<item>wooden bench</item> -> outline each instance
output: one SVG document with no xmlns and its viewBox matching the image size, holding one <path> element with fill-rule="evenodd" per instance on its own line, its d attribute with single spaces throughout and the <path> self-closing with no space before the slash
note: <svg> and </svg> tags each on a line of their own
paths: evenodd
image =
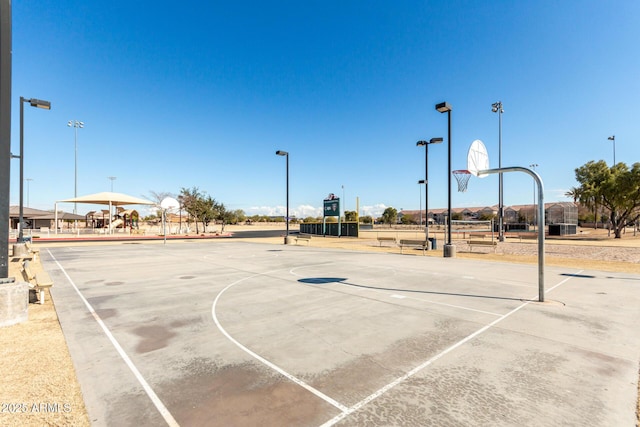
<svg viewBox="0 0 640 427">
<path fill-rule="evenodd" d="M 40 304 L 44 304 L 44 288 L 49 288 L 53 285 L 53 281 L 47 272 L 45 271 L 34 272 L 31 266 L 29 260 L 23 262 L 22 267 L 23 272 L 26 280 L 33 286 L 38 294 L 38 299 Z"/>
<path fill-rule="evenodd" d="M 486 236 L 487 238 L 487 233 L 481 232 L 470 232 L 468 235 L 470 239 L 476 238 L 480 238 L 485 239 Z M 488 235 L 491 236 L 490 232 Z"/>
<path fill-rule="evenodd" d="M 33 259 L 36 260 L 37 260 L 40 253 L 40 250 L 36 248 L 35 249 L 30 241 L 29 241 L 25 243 L 25 246 L 30 253 L 33 254 Z"/>
<path fill-rule="evenodd" d="M 401 254 L 403 253 L 403 249 L 405 246 L 414 247 L 418 247 L 422 248 L 423 252 L 423 256 L 427 248 L 428 241 L 424 240 L 400 239 L 402 240 L 399 241 L 399 245 L 401 249 Z"/>
<path fill-rule="evenodd" d="M 467 242 L 470 247 L 470 251 L 472 251 L 474 246 L 489 246 L 493 247 L 494 251 L 495 254 L 496 252 L 498 242 L 494 240 L 493 241 L 485 240 L 469 240 Z"/>
<path fill-rule="evenodd" d="M 538 238 L 538 233 L 536 232 L 532 232 L 534 233 L 518 233 L 517 236 L 520 240 L 521 242 L 523 239 L 528 240 L 537 240 Z"/>
<path fill-rule="evenodd" d="M 300 234 L 295 237 L 296 243 L 297 243 L 300 241 L 306 241 L 306 242 L 308 246 L 311 239 L 311 235 L 307 234 Z"/>
<path fill-rule="evenodd" d="M 377 239 L 378 242 L 380 247 L 381 247 L 382 243 L 387 241 L 389 242 L 394 242 L 392 243 L 396 244 L 396 238 L 394 237 L 382 236 L 378 236 Z"/>
<path fill-rule="evenodd" d="M 537 240 L 538 236 L 537 232 L 510 232 L 504 234 L 505 238 L 508 238 L 519 239 L 520 243 L 523 240 Z"/>
</svg>

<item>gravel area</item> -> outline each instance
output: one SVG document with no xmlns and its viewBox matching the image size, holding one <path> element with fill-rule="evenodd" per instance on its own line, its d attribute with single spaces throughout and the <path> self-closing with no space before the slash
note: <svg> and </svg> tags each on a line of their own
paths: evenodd
<svg viewBox="0 0 640 427">
<path fill-rule="evenodd" d="M 626 262 L 640 264 L 640 247 L 589 246 L 562 244 L 551 244 L 547 242 L 545 245 L 545 255 L 554 257 L 580 259 Z M 519 243 L 505 242 L 499 244 L 497 252 L 509 255 L 537 255 L 537 243 Z M 460 250 L 468 251 L 470 246 L 463 241 L 453 242 L 460 245 Z"/>
</svg>

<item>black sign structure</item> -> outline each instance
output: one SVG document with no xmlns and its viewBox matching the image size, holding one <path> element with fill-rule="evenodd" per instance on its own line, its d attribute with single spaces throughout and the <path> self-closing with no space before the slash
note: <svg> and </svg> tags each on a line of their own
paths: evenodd
<svg viewBox="0 0 640 427">
<path fill-rule="evenodd" d="M 324 217 L 331 216 L 340 216 L 340 199 L 332 193 L 330 193 L 327 198 L 324 199 Z"/>
<path fill-rule="evenodd" d="M 324 216 L 340 216 L 339 198 L 334 200 L 325 200 L 324 203 Z"/>
</svg>

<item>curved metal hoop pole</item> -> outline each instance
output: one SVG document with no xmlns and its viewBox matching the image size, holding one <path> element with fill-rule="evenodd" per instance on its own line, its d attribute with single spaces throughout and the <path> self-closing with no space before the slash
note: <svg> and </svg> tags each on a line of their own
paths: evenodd
<svg viewBox="0 0 640 427">
<path fill-rule="evenodd" d="M 490 169 L 478 171 L 478 176 L 498 173 L 511 172 L 523 172 L 532 176 L 538 187 L 538 218 L 542 218 L 542 226 L 538 225 L 538 264 L 539 302 L 544 302 L 544 274 L 545 252 L 545 236 L 544 195 L 543 183 L 539 174 L 533 170 L 523 167 L 504 167 L 502 168 Z"/>
</svg>

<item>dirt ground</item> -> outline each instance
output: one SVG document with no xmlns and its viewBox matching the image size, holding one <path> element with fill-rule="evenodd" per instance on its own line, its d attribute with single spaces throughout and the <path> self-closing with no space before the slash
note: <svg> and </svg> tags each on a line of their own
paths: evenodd
<svg viewBox="0 0 640 427">
<path fill-rule="evenodd" d="M 0 386 L 0 426 L 86 426 L 90 424 L 77 378 L 57 316 L 54 305 L 49 293 L 45 290 L 45 304 L 30 303 L 28 310 L 28 321 L 0 329 Z M 11 262 L 9 266 L 9 275 L 23 281 L 19 262 Z M 39 262 L 32 262 L 36 271 L 42 268 Z M 31 300 L 35 300 L 35 295 L 31 295 Z"/>
<path fill-rule="evenodd" d="M 0 426 L 48 425 L 86 426 L 90 424 L 74 369 L 56 313 L 54 302 L 46 291 L 45 304 L 29 303 L 29 321 L 0 329 L 0 406 Z M 640 274 L 640 233 L 636 237 L 630 233 L 621 239 L 614 239 L 607 236 L 606 230 L 586 230 L 579 236 L 562 239 L 548 239 L 545 247 L 546 265 Z M 470 249 L 464 240 L 457 239 L 453 236 L 457 257 L 493 261 L 536 264 L 537 260 L 537 242 L 521 242 L 509 239 L 498 246 L 495 254 L 491 248 Z M 400 249 L 386 242 L 379 245 L 377 235 L 393 235 L 399 238 L 418 238 L 422 233 L 418 231 L 390 230 L 377 230 L 362 233 L 361 238 L 311 238 L 310 246 L 399 253 Z M 22 279 L 19 262 L 10 262 L 9 275 Z M 283 244 L 283 237 L 258 240 L 266 243 Z M 442 257 L 442 249 L 427 252 L 427 256 Z M 638 420 L 636 425 L 640 427 L 640 384 L 639 380 Z M 422 256 L 421 250 L 404 250 L 408 254 Z M 239 231 L 240 227 L 228 227 L 226 231 Z M 35 270 L 42 269 L 40 263 L 33 262 Z M 444 235 L 436 236 L 441 247 Z M 249 230 L 256 230 L 257 226 L 251 226 Z"/>
</svg>

